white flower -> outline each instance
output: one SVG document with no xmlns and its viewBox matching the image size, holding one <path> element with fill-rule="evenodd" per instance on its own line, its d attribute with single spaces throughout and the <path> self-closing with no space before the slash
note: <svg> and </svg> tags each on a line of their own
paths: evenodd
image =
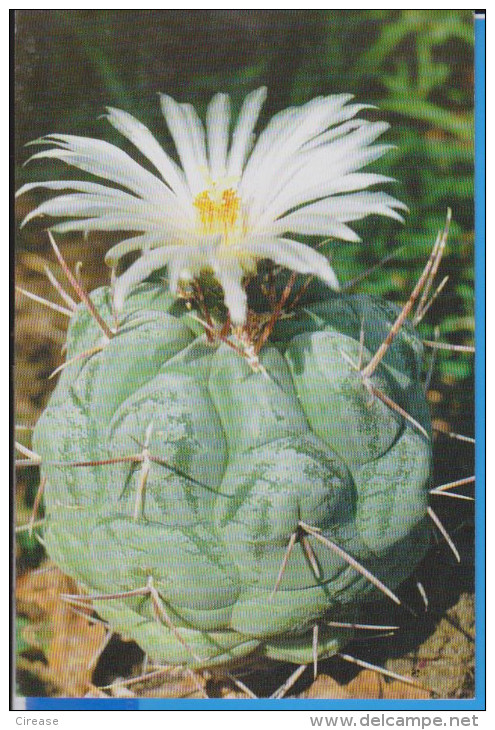
<svg viewBox="0 0 495 730">
<path fill-rule="evenodd" d="M 266 259 L 303 274 L 313 274 L 335 289 L 338 282 L 326 258 L 309 246 L 287 238 L 287 234 L 333 237 L 348 241 L 361 240 L 345 223 L 376 213 L 402 220 L 396 210 L 407 207 L 386 193 L 365 190 L 392 178 L 358 171 L 384 154 L 391 145 L 371 145 L 390 125 L 354 118 L 366 105 L 348 104 L 352 96 L 347 94 L 316 98 L 303 106 L 290 108 L 276 115 L 255 142 L 254 130 L 267 90 L 262 87 L 247 96 L 231 136 L 230 131 L 230 100 L 226 94 L 217 94 L 208 106 L 205 129 L 191 104 L 179 104 L 165 94 L 160 97 L 162 110 L 176 147 L 181 167 L 166 153 L 147 128 L 128 113 L 108 107 L 107 120 L 132 143 L 154 168 L 153 174 L 119 148 L 104 141 L 54 133 L 35 142 L 54 146 L 32 156 L 30 160 L 53 157 L 115 185 L 78 181 L 53 181 L 24 185 L 18 194 L 33 188 L 68 191 L 41 204 L 24 219 L 23 225 L 38 215 L 69 218 L 51 227 L 52 232 L 127 231 L 127 237 L 108 252 L 105 260 L 113 268 L 125 253 L 141 250 L 142 256 L 115 281 L 115 304 L 118 311 L 132 286 L 148 277 L 154 270 L 168 266 L 171 291 L 176 291 L 180 279 L 190 279 L 206 268 L 213 271 L 224 291 L 224 299 L 234 325 L 245 322 L 247 304 L 243 278 L 255 272 L 258 259 Z"/>
</svg>

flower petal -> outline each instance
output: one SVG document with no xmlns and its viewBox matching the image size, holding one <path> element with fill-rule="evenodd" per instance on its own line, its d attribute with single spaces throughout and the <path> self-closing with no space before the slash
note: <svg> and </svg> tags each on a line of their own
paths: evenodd
<svg viewBox="0 0 495 730">
<path fill-rule="evenodd" d="M 224 292 L 224 303 L 229 312 L 231 320 L 234 325 L 243 325 L 246 319 L 247 309 L 247 294 L 242 284 L 244 273 L 241 267 L 235 259 L 228 260 L 222 259 L 223 260 L 213 262 L 213 268 L 216 276 Z"/>
<path fill-rule="evenodd" d="M 279 170 L 283 170 L 288 160 L 304 145 L 333 124 L 343 106 L 353 95 L 343 94 L 324 98 L 317 98 L 300 108 L 285 110 L 274 117 L 260 137 L 247 163 L 242 182 L 242 191 L 249 195 L 257 190 L 262 185 L 269 186 L 267 179 L 267 171 L 272 179 L 276 178 Z"/>
<path fill-rule="evenodd" d="M 174 197 L 165 183 L 144 168 L 119 148 L 105 141 L 71 135 L 50 135 L 50 139 L 46 138 L 47 142 L 57 145 L 60 149 L 51 149 L 42 151 L 33 155 L 28 161 L 44 158 L 58 159 L 67 164 L 78 168 L 93 175 L 107 179 L 130 190 L 135 194 L 143 198 L 151 197 L 157 199 L 169 200 Z"/>
<path fill-rule="evenodd" d="M 230 100 L 227 94 L 216 94 L 208 106 L 206 118 L 210 174 L 211 178 L 215 181 L 226 175 L 227 152 L 229 140 L 230 110 Z"/>
<path fill-rule="evenodd" d="M 46 201 L 29 213 L 21 223 L 21 228 L 34 218 L 42 216 L 72 218 L 63 224 L 59 224 L 51 230 L 66 231 L 113 230 L 130 231 L 161 231 L 161 239 L 169 239 L 171 243 L 179 242 L 191 235 L 192 228 L 187 226 L 182 216 L 177 215 L 177 211 L 169 206 L 158 206 L 128 195 L 124 202 L 100 195 L 76 193 L 67 195 L 61 195 Z"/>
<path fill-rule="evenodd" d="M 313 149 L 300 151 L 295 154 L 288 160 L 283 168 L 276 170 L 276 176 L 267 180 L 271 184 L 267 187 L 266 179 L 258 185 L 252 199 L 252 216 L 261 223 L 277 217 L 291 208 L 330 193 L 333 182 L 343 176 L 365 166 L 385 153 L 391 147 L 382 145 L 368 146 L 388 128 L 388 124 L 363 122 L 359 128 L 341 138 Z M 330 185 L 330 191 L 325 192 Z"/>
<path fill-rule="evenodd" d="M 229 146 L 230 100 L 226 94 L 216 94 L 207 108 L 206 130 L 191 104 L 179 104 L 166 94 L 161 96 L 162 109 L 182 164 L 183 172 L 144 125 L 125 112 L 108 107 L 108 121 L 138 148 L 162 178 L 156 177 L 115 146 L 96 140 L 57 134 L 42 138 L 35 143 L 55 146 L 33 156 L 57 159 L 114 183 L 118 188 L 82 181 L 36 183 L 21 187 L 20 194 L 34 188 L 72 191 L 42 203 L 26 217 L 24 224 L 39 215 L 70 218 L 51 227 L 57 232 L 103 230 L 127 232 L 128 236 L 109 251 L 106 260 L 113 268 L 128 252 L 145 252 L 117 281 L 115 292 L 119 307 L 130 288 L 157 269 L 167 265 L 172 291 L 183 276 L 196 276 L 205 267 L 213 270 L 224 291 L 224 299 L 235 325 L 245 322 L 248 298 L 242 284 L 247 271 L 255 269 L 257 259 L 266 258 L 299 273 L 317 276 L 333 288 L 339 288 L 336 277 L 325 256 L 312 248 L 284 237 L 291 232 L 359 241 L 359 237 L 345 224 L 374 213 L 402 220 L 399 211 L 407 207 L 386 193 L 366 190 L 379 183 L 392 181 L 386 176 L 358 171 L 390 149 L 390 145 L 373 144 L 389 125 L 355 118 L 366 105 L 348 103 L 353 95 L 344 94 L 317 98 L 302 106 L 286 109 L 271 120 L 252 150 L 255 126 L 267 91 L 263 87 L 246 96 Z M 201 235 L 201 221 L 194 204 L 200 192 L 211 202 L 211 225 L 204 224 L 204 230 L 222 231 L 209 236 Z M 223 209 L 225 191 L 233 193 L 237 204 L 232 209 L 232 221 Z"/>
<path fill-rule="evenodd" d="M 232 144 L 228 158 L 227 171 L 228 176 L 236 177 L 240 177 L 249 151 L 252 140 L 252 135 L 262 107 L 267 95 L 267 91 L 266 87 L 262 87 L 249 94 L 245 99 L 236 126 L 234 130 Z"/>
<path fill-rule="evenodd" d="M 71 190 L 86 193 L 98 194 L 105 197 L 109 197 L 125 201 L 129 195 L 129 193 L 113 187 L 92 182 L 80 181 L 69 181 L 64 180 L 60 181 L 34 182 L 23 185 L 16 193 L 16 197 L 34 189 L 41 188 L 51 190 Z"/>
<path fill-rule="evenodd" d="M 143 234 L 126 239 L 111 247 L 107 252 L 105 256 L 105 263 L 112 268 L 116 266 L 121 258 L 130 253 L 137 251 L 143 251 L 152 249 L 160 244 L 164 245 L 165 236 L 162 230 L 153 233 Z"/>
<path fill-rule="evenodd" d="M 321 279 L 331 287 L 339 290 L 339 284 L 334 272 L 327 260 L 322 254 L 303 244 L 283 238 L 276 238 L 261 237 L 249 239 L 244 246 L 248 252 L 260 258 L 267 258 L 280 265 L 303 274 L 311 274 Z"/>
<path fill-rule="evenodd" d="M 204 127 L 194 107 L 190 104 L 181 104 L 180 106 L 185 116 L 187 122 L 189 134 L 199 168 L 205 171 L 208 169 L 208 165 L 206 151 L 206 140 Z"/>
<path fill-rule="evenodd" d="M 328 226 L 335 222 L 343 223 L 354 220 L 358 220 L 371 214 L 378 214 L 393 218 L 402 222 L 403 218 L 395 209 L 407 210 L 407 206 L 384 192 L 376 192 L 367 191 L 346 195 L 327 198 L 301 208 L 293 213 L 277 220 L 272 229 L 277 233 L 292 232 L 307 235 L 327 235 Z"/>
<path fill-rule="evenodd" d="M 207 185 L 200 169 L 201 164 L 205 164 L 200 151 L 201 145 L 197 138 L 197 131 L 191 136 L 190 130 L 191 114 L 169 96 L 161 94 L 160 99 L 161 107 L 184 170 L 189 188 L 193 197 L 200 193 Z"/>
<path fill-rule="evenodd" d="M 73 216 L 77 217 L 105 215 L 111 213 L 127 215 L 136 215 L 136 217 L 155 217 L 160 214 L 160 208 L 154 208 L 140 199 L 129 196 L 128 202 L 116 202 L 110 198 L 97 195 L 78 194 L 61 195 L 44 202 L 26 216 L 22 223 L 21 228 L 34 217 L 43 216 L 66 217 Z"/>
<path fill-rule="evenodd" d="M 178 197 L 185 209 L 188 210 L 187 204 L 191 202 L 191 196 L 185 182 L 184 174 L 176 164 L 167 154 L 146 126 L 126 112 L 107 106 L 108 113 L 106 117 L 110 124 L 135 145 L 138 150 L 154 165 L 164 180 Z"/>
<path fill-rule="evenodd" d="M 128 294 L 132 288 L 146 279 L 155 271 L 168 265 L 168 264 L 174 256 L 186 253 L 182 246 L 165 246 L 146 253 L 142 256 L 134 263 L 116 280 L 114 288 L 114 305 L 117 312 L 121 311 L 125 300 Z"/>
<path fill-rule="evenodd" d="M 148 218 L 140 218 L 123 214 L 116 214 L 112 215 L 106 215 L 90 218 L 74 219 L 48 226 L 50 231 L 58 233 L 64 233 L 78 231 L 86 233 L 93 231 L 145 231 L 150 233 L 160 231 L 164 235 L 164 230 L 162 222 L 158 223 L 150 221 Z"/>
</svg>

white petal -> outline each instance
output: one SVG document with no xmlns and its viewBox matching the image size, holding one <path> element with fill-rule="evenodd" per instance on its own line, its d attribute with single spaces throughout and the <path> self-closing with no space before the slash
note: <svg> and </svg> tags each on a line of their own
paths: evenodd
<svg viewBox="0 0 495 730">
<path fill-rule="evenodd" d="M 244 273 L 239 264 L 234 260 L 229 261 L 221 260 L 213 264 L 214 271 L 224 293 L 224 303 L 230 314 L 231 320 L 234 325 L 240 325 L 245 323 L 247 311 L 247 294 L 242 284 Z"/>
<path fill-rule="evenodd" d="M 164 180 L 176 194 L 186 209 L 190 206 L 191 200 L 185 181 L 184 174 L 167 154 L 146 126 L 126 112 L 107 106 L 108 113 L 107 118 L 111 125 L 135 145 L 138 150 L 154 165 Z"/>
<path fill-rule="evenodd" d="M 217 181 L 219 177 L 225 176 L 226 172 L 227 153 L 229 138 L 230 112 L 230 100 L 227 94 L 216 94 L 208 106 L 206 119 L 210 173 L 212 179 Z"/>
<path fill-rule="evenodd" d="M 340 175 L 342 171 L 337 164 L 342 155 L 338 154 L 339 147 L 336 143 L 337 138 L 340 142 L 343 138 L 352 142 L 353 137 L 348 133 L 369 123 L 359 120 L 354 120 L 345 124 L 343 124 L 318 137 L 295 152 L 284 164 L 281 169 L 277 168 L 275 177 L 272 176 L 273 168 L 266 174 L 271 179 L 271 183 L 268 187 L 264 184 L 257 187 L 257 193 L 255 197 L 266 207 L 288 186 L 295 182 L 299 186 L 305 184 L 305 177 L 309 180 L 321 179 L 326 182 Z M 355 141 L 354 146 L 360 146 Z M 329 138 L 333 139 L 331 144 Z"/>
<path fill-rule="evenodd" d="M 71 190 L 85 193 L 96 194 L 106 197 L 110 197 L 115 199 L 126 200 L 130 195 L 126 192 L 109 186 L 91 182 L 81 181 L 69 181 L 64 180 L 60 181 L 37 182 L 25 184 L 17 191 L 16 196 L 17 197 L 33 189 L 41 188 L 51 190 Z"/>
<path fill-rule="evenodd" d="M 302 217 L 296 221 L 292 221 L 286 222 L 285 218 L 281 219 L 273 224 L 274 225 L 265 229 L 263 233 L 278 236 L 288 234 L 293 234 L 317 236 L 321 236 L 343 240 L 349 242 L 360 242 L 362 239 L 350 228 L 344 223 L 322 216 L 314 216 Z"/>
<path fill-rule="evenodd" d="M 300 191 L 294 192 L 291 197 L 286 193 L 285 198 L 280 197 L 275 200 L 271 207 L 267 208 L 263 215 L 258 220 L 260 226 L 267 222 L 279 216 L 288 210 L 322 198 L 326 198 L 332 195 L 340 194 L 362 190 L 380 183 L 395 182 L 394 178 L 378 174 L 368 173 L 354 173 L 330 178 L 318 175 L 315 170 L 314 176 L 300 172 Z"/>
<path fill-rule="evenodd" d="M 341 159 L 349 154 L 351 150 L 361 150 L 368 147 L 380 136 L 390 128 L 389 124 L 385 122 L 366 122 L 350 133 L 340 138 L 319 146 L 309 149 L 309 155 L 318 156 L 322 154 L 326 154 L 326 159 L 334 161 Z"/>
<path fill-rule="evenodd" d="M 53 143 L 63 148 L 44 150 L 35 154 L 27 161 L 43 158 L 52 158 L 57 159 L 97 176 L 107 179 L 130 190 L 140 197 L 146 198 L 170 200 L 174 196 L 164 182 L 148 171 L 115 145 L 99 140 L 68 135 L 51 135 Z"/>
<path fill-rule="evenodd" d="M 301 136 L 288 139 L 279 151 L 277 157 L 273 159 L 273 149 L 268 155 L 256 176 L 251 182 L 251 188 L 247 196 L 250 200 L 251 215 L 255 219 L 268 220 L 268 209 L 270 218 L 280 215 L 288 209 L 312 199 L 301 194 L 305 188 L 320 187 L 322 183 L 363 166 L 384 153 L 384 149 L 378 146 L 374 148 L 368 146 L 390 126 L 386 123 L 374 123 L 362 121 L 356 130 L 341 137 L 320 144 L 319 142 L 324 135 L 316 136 L 317 146 L 306 145 L 294 147 L 294 142 L 301 142 Z M 344 108 L 333 114 L 333 119 L 340 119 L 348 111 Z M 359 109 L 359 105 L 351 105 L 351 112 Z M 277 201 L 275 215 L 272 210 L 272 204 Z M 320 118 L 323 110 L 318 109 Z M 310 128 L 308 119 L 305 127 Z M 243 185 L 247 184 L 243 179 Z"/>
<path fill-rule="evenodd" d="M 156 247 L 160 244 L 164 245 L 167 235 L 162 231 L 158 231 L 154 233 L 140 235 L 124 240 L 110 248 L 105 255 L 105 261 L 108 266 L 115 267 L 121 258 L 131 252 L 149 250 Z"/>
<path fill-rule="evenodd" d="M 61 195 L 44 202 L 26 216 L 21 226 L 23 226 L 34 217 L 43 216 L 66 217 L 73 216 L 78 217 L 103 215 L 111 213 L 119 213 L 126 214 L 130 217 L 156 216 L 160 213 L 160 209 L 151 206 L 140 199 L 129 196 L 129 202 L 116 202 L 110 198 L 97 195 L 88 195 L 77 193 L 72 195 Z"/>
<path fill-rule="evenodd" d="M 260 181 L 266 183 L 267 172 L 273 177 L 277 170 L 283 168 L 287 160 L 302 146 L 333 124 L 333 120 L 343 105 L 353 96 L 345 94 L 323 98 L 318 98 L 313 100 L 299 109 L 289 109 L 276 115 L 261 135 L 251 155 L 244 174 L 242 184 L 242 190 L 258 188 Z"/>
<path fill-rule="evenodd" d="M 306 245 L 283 238 L 259 238 L 249 239 L 244 246 L 248 252 L 260 258 L 267 258 L 278 264 L 303 274 L 313 274 L 335 289 L 339 288 L 338 281 L 326 258 L 318 252 Z"/>
<path fill-rule="evenodd" d="M 22 222 L 21 227 L 25 226 L 31 219 L 42 216 L 80 218 L 86 221 L 71 220 L 52 229 L 58 231 L 95 230 L 150 231 L 156 229 L 160 230 L 163 237 L 180 240 L 188 237 L 193 230 L 171 205 L 153 205 L 141 199 L 127 196 L 128 200 L 124 202 L 99 195 L 75 193 L 68 195 L 61 195 L 44 202 L 26 216 Z M 88 219 L 94 221 L 88 226 Z"/>
<path fill-rule="evenodd" d="M 348 134 L 350 132 L 362 126 L 371 123 L 362 119 L 350 119 L 363 109 L 371 107 L 373 105 L 362 104 L 346 105 L 339 113 L 337 118 L 332 122 L 335 126 L 307 142 L 300 148 L 305 151 L 320 147 L 338 139 Z"/>
<path fill-rule="evenodd" d="M 267 92 L 266 87 L 261 87 L 247 96 L 244 101 L 239 117 L 238 121 L 234 130 L 232 144 L 228 159 L 227 172 L 228 176 L 239 177 L 241 175 L 251 143 L 251 137 L 262 107 L 266 98 Z"/>
<path fill-rule="evenodd" d="M 348 195 L 338 196 L 325 199 L 304 207 L 285 217 L 280 219 L 275 223 L 275 227 L 278 231 L 285 230 L 302 233 L 301 227 L 311 224 L 312 220 L 326 219 L 330 222 L 334 221 L 345 222 L 360 219 L 371 214 L 379 214 L 403 221 L 402 217 L 393 209 L 397 208 L 403 210 L 407 210 L 407 206 L 384 192 L 365 191 Z M 306 229 L 304 233 L 310 233 Z"/>
<path fill-rule="evenodd" d="M 122 214 L 116 214 L 80 219 L 75 219 L 48 226 L 52 232 L 61 233 L 80 231 L 86 232 L 97 231 L 141 231 L 154 232 L 161 231 L 162 235 L 167 233 L 162 223 L 151 222 L 146 218 L 139 218 Z"/>
<path fill-rule="evenodd" d="M 178 293 L 177 292 L 179 282 L 182 277 L 183 271 L 187 264 L 186 259 L 182 256 L 177 255 L 169 262 L 168 267 L 168 283 L 170 291 L 174 294 Z"/>
<path fill-rule="evenodd" d="M 190 252 L 185 250 L 176 254 L 170 261 L 168 268 L 168 282 L 170 291 L 176 295 L 178 287 L 180 279 L 191 279 L 203 268 L 204 262 L 198 259 Z"/>
<path fill-rule="evenodd" d="M 397 182 L 394 178 L 380 174 L 372 173 L 350 173 L 329 182 L 326 188 L 329 192 L 325 195 L 333 194 L 339 194 L 362 190 L 380 183 L 388 183 Z"/>
<path fill-rule="evenodd" d="M 200 169 L 201 161 L 197 156 L 197 151 L 189 130 L 190 119 L 187 112 L 176 102 L 171 97 L 161 94 L 160 99 L 161 107 L 174 142 L 185 173 L 188 185 L 193 198 L 205 189 L 205 179 Z"/>
<path fill-rule="evenodd" d="M 134 263 L 117 279 L 114 289 L 114 306 L 117 311 L 121 311 L 125 300 L 130 290 L 136 285 L 140 283 L 150 276 L 154 271 L 164 267 L 170 262 L 172 258 L 178 254 L 184 253 L 181 246 L 166 246 L 145 254 Z"/>
<path fill-rule="evenodd" d="M 379 158 L 393 146 L 389 145 L 375 145 L 375 146 L 358 150 L 339 160 L 330 161 L 323 154 L 320 159 L 315 159 L 313 164 L 308 164 L 298 170 L 297 175 L 290 179 L 271 202 L 267 203 L 262 213 L 257 218 L 259 226 L 263 226 L 293 208 L 329 195 L 334 191 L 339 193 L 339 187 L 345 176 Z"/>
<path fill-rule="evenodd" d="M 170 290 L 175 294 L 180 279 L 191 279 L 200 273 L 203 269 L 212 267 L 215 251 L 221 239 L 217 234 L 210 236 L 198 236 L 189 240 L 189 246 L 176 247 L 176 252 L 170 262 L 168 269 Z"/>
<path fill-rule="evenodd" d="M 208 168 L 208 164 L 206 150 L 206 140 L 204 127 L 194 107 L 190 104 L 180 104 L 181 108 L 187 121 L 188 129 L 191 141 L 197 162 L 200 168 L 206 172 Z"/>
<path fill-rule="evenodd" d="M 351 98 L 350 94 L 325 98 L 319 97 L 314 99 L 303 106 L 289 108 L 275 115 L 260 136 L 255 149 L 249 161 L 246 171 L 246 175 L 252 174 L 259 163 L 263 161 L 269 152 L 272 156 L 277 156 L 282 149 L 297 149 L 322 131 L 331 124 L 329 120 L 338 108 Z"/>
</svg>

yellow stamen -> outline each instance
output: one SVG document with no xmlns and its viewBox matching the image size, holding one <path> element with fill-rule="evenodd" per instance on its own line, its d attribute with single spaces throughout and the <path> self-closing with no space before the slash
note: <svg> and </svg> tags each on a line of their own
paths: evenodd
<svg viewBox="0 0 495 730">
<path fill-rule="evenodd" d="M 216 190 L 213 185 L 210 189 L 204 191 L 197 196 L 194 201 L 194 205 L 197 209 L 199 213 L 199 219 L 201 227 L 204 233 L 208 235 L 215 234 L 222 234 L 226 243 L 236 230 L 240 221 L 240 200 L 235 191 L 231 188 L 223 190 Z"/>
</svg>

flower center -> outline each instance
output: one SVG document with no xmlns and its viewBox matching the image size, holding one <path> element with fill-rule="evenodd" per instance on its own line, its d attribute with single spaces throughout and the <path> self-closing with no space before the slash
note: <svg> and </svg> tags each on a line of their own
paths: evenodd
<svg viewBox="0 0 495 730">
<path fill-rule="evenodd" d="M 203 233 L 208 235 L 215 234 L 221 234 L 225 243 L 228 243 L 230 238 L 235 234 L 239 232 L 240 216 L 240 199 L 232 188 L 220 190 L 213 184 L 210 188 L 197 195 L 194 201 L 194 205 L 198 211 L 200 226 Z"/>
</svg>

